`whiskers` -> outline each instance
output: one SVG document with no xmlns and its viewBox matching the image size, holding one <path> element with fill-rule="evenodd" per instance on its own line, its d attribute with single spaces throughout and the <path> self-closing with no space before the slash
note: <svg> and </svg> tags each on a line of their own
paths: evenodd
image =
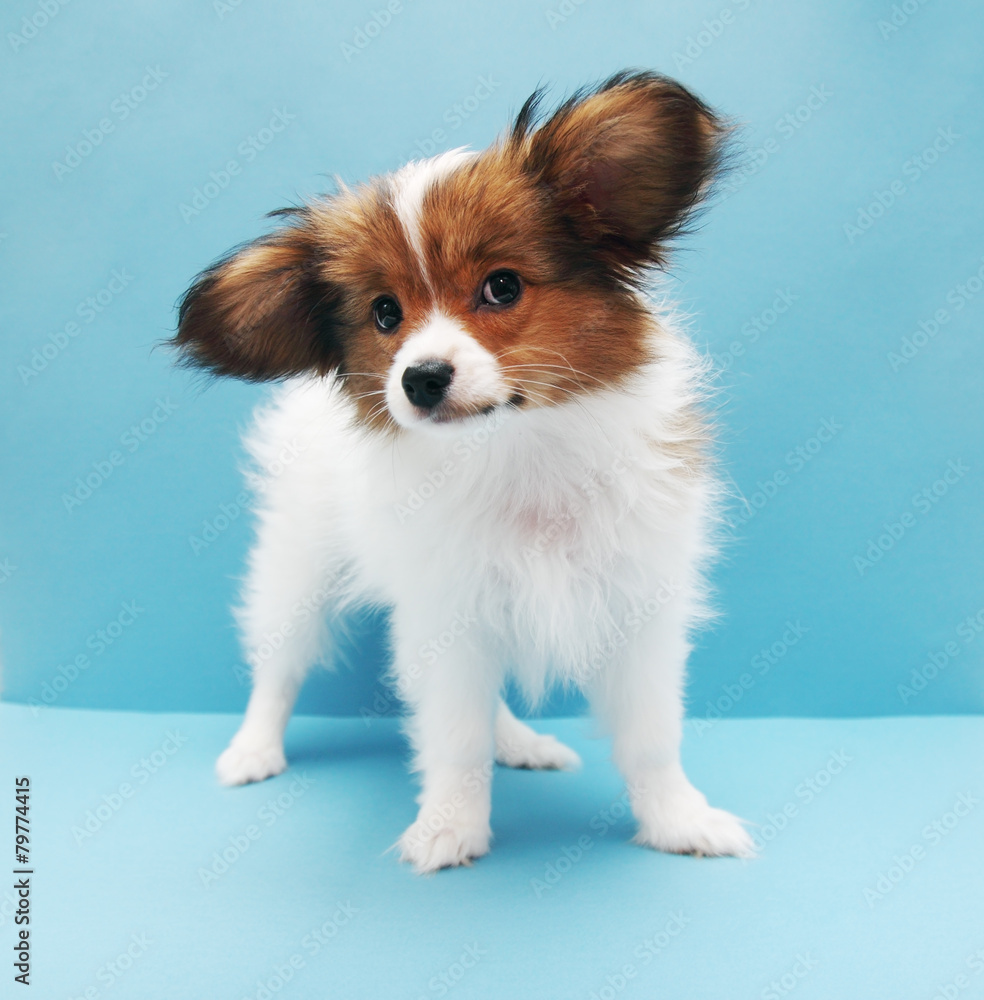
<svg viewBox="0 0 984 1000">
<path fill-rule="evenodd" d="M 368 372 L 336 371 L 333 377 L 337 379 L 356 377 L 374 378 L 385 383 L 386 376 L 377 372 Z"/>
<path fill-rule="evenodd" d="M 523 345 L 501 351 L 495 358 L 500 365 L 503 374 L 514 373 L 523 381 L 527 381 L 525 372 L 530 371 L 546 378 L 554 378 L 557 382 L 542 382 L 538 384 L 551 387 L 571 395 L 572 391 L 566 387 L 572 385 L 582 392 L 588 391 L 592 388 L 607 388 L 607 383 L 602 379 L 574 367 L 565 355 L 559 351 L 537 345 Z M 519 351 L 539 351 L 557 356 L 563 364 L 544 362 L 518 364 L 501 364 L 508 355 Z"/>
<path fill-rule="evenodd" d="M 388 414 L 386 398 L 387 392 L 386 386 L 387 376 L 378 372 L 346 371 L 337 371 L 334 376 L 337 380 L 358 379 L 374 379 L 383 387 L 376 389 L 370 389 L 359 392 L 353 391 L 353 387 L 345 385 L 345 391 L 349 399 L 357 403 L 369 400 L 375 400 L 368 411 L 360 418 L 364 423 L 371 424 L 378 419 L 381 415 L 386 414 L 387 421 L 392 421 Z"/>
<path fill-rule="evenodd" d="M 500 370 L 505 377 L 515 381 L 515 390 L 527 394 L 529 398 L 543 406 L 549 406 L 558 404 L 557 393 L 561 401 L 574 403 L 607 438 L 607 433 L 595 416 L 585 404 L 583 396 L 592 390 L 603 390 L 611 387 L 602 379 L 574 367 L 561 352 L 536 345 L 522 345 L 499 353 L 497 361 L 518 350 L 536 350 L 556 355 L 564 364 L 553 364 L 548 362 L 505 365 L 500 364 Z M 540 375 L 548 381 L 528 377 L 529 375 Z M 531 388 L 539 385 L 539 390 Z"/>
<path fill-rule="evenodd" d="M 376 418 L 385 413 L 387 420 L 391 422 L 393 420 L 389 415 L 385 397 L 385 393 L 381 393 L 384 398 L 372 406 L 364 418 L 364 420 L 367 424 L 371 424 Z"/>
</svg>

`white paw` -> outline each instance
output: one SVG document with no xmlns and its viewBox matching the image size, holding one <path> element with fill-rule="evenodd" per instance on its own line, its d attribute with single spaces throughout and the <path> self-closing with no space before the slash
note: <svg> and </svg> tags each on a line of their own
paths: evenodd
<svg viewBox="0 0 984 1000">
<path fill-rule="evenodd" d="M 260 781 L 283 772 L 287 765 L 282 745 L 278 743 L 262 745 L 256 745 L 246 742 L 238 742 L 235 738 L 227 749 L 218 757 L 215 768 L 219 783 L 226 786 L 233 786 Z"/>
<path fill-rule="evenodd" d="M 643 803 L 636 803 L 636 813 L 639 819 L 639 830 L 635 838 L 636 842 L 665 852 L 711 856 L 732 856 L 748 858 L 755 856 L 755 849 L 751 838 L 738 818 L 723 810 L 710 806 L 703 795 L 695 789 L 690 789 Z"/>
<path fill-rule="evenodd" d="M 495 759 L 499 763 L 510 767 L 541 770 L 578 770 L 581 766 L 581 759 L 576 752 L 549 734 L 540 734 L 523 725 L 524 732 L 511 732 L 508 737 L 497 737 L 496 742 Z"/>
<path fill-rule="evenodd" d="M 483 822 L 461 817 L 444 818 L 436 811 L 422 809 L 417 819 L 402 835 L 397 845 L 400 852 L 400 860 L 411 863 L 419 874 L 435 872 L 440 869 L 470 864 L 471 860 L 488 853 L 491 839 L 491 830 L 487 821 Z"/>
</svg>

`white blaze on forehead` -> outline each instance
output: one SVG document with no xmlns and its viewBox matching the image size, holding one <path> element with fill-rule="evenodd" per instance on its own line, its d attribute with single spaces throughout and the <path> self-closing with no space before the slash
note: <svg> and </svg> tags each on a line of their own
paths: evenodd
<svg viewBox="0 0 984 1000">
<path fill-rule="evenodd" d="M 416 254 L 426 275 L 420 229 L 420 220 L 424 198 L 435 183 L 448 176 L 465 163 L 477 156 L 476 152 L 460 147 L 423 161 L 410 162 L 392 176 L 394 208 L 411 245 Z"/>
<path fill-rule="evenodd" d="M 418 364 L 427 360 L 435 359 L 449 362 L 457 368 L 495 363 L 493 355 L 478 343 L 455 319 L 440 311 L 433 311 L 420 329 L 407 338 L 393 361 L 396 367 Z"/>
</svg>

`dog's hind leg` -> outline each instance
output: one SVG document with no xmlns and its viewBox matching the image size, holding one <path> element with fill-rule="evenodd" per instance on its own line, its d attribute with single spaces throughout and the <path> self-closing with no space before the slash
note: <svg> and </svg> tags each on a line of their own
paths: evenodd
<svg viewBox="0 0 984 1000">
<path fill-rule="evenodd" d="M 640 825 L 636 841 L 663 851 L 716 856 L 723 855 L 751 856 L 754 846 L 741 821 L 726 811 L 709 806 L 705 796 L 690 783 L 681 766 L 680 755 L 684 712 L 681 691 L 688 652 L 687 621 L 679 606 L 670 603 L 644 627 L 625 650 L 620 662 L 612 662 L 608 671 L 597 679 L 591 698 L 604 723 L 612 728 L 614 759 L 628 784 L 633 810 Z"/>
<path fill-rule="evenodd" d="M 495 719 L 495 762 L 514 768 L 558 770 L 576 770 L 582 764 L 578 754 L 549 734 L 540 734 L 514 716 L 504 701 L 500 698 Z"/>
</svg>

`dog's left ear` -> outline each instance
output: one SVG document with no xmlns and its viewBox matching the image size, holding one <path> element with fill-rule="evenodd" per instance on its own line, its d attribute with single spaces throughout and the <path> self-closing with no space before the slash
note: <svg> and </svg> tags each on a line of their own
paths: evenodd
<svg viewBox="0 0 984 1000">
<path fill-rule="evenodd" d="M 700 100 L 678 83 L 654 73 L 624 73 L 614 77 L 591 94 L 576 94 L 535 131 L 531 131 L 540 94 L 533 95 L 518 116 L 511 139 L 523 150 L 525 170 L 546 188 L 562 216 L 566 229 L 587 244 L 594 256 L 621 277 L 631 277 L 645 267 L 663 265 L 668 241 L 680 232 L 692 209 L 706 192 L 721 156 L 725 128 L 719 118 Z"/>
<path fill-rule="evenodd" d="M 254 381 L 274 380 L 306 372 L 325 374 L 341 363 L 343 345 L 340 294 L 321 274 L 324 253 L 303 209 L 296 211 L 294 222 L 228 255 L 199 276 L 180 303 L 178 330 L 171 343 L 180 350 L 184 365 L 202 368 L 212 373 Z"/>
</svg>

